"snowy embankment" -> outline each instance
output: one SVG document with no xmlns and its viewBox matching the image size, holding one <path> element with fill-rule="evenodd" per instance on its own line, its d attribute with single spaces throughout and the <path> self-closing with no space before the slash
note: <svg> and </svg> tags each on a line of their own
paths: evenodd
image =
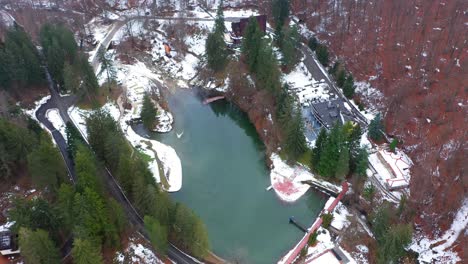
<svg viewBox="0 0 468 264">
<path fill-rule="evenodd" d="M 135 148 L 151 157 L 149 168 L 157 182 L 161 182 L 160 176 L 165 176 L 168 184 L 162 184 L 162 188 L 170 192 L 174 192 L 180 190 L 182 185 L 182 172 L 180 159 L 172 148 L 154 140 L 150 140 L 139 136 L 124 122 L 140 117 L 139 115 L 145 93 L 154 94 L 160 97 L 160 92 L 157 84 L 161 83 L 163 79 L 160 74 L 158 74 L 149 69 L 145 64 L 139 61 L 131 65 L 121 63 L 117 60 L 114 60 L 114 65 L 116 69 L 116 80 L 125 87 L 124 95 L 118 100 L 119 104 L 118 108 L 114 105 L 108 110 L 117 113 L 112 115 L 116 121 L 118 121 L 127 138 Z M 173 116 L 158 105 L 158 114 L 157 118 L 159 122 L 155 130 L 159 132 L 167 132 L 172 130 Z M 82 134 L 86 135 L 85 118 L 89 113 L 84 110 L 75 108 L 70 111 L 71 117 L 79 128 Z M 115 43 L 119 43 L 127 37 L 125 33 L 126 29 L 123 27 L 116 32 L 112 39 Z M 140 21 L 132 21 L 131 26 L 134 32 L 148 33 Z M 132 111 L 125 111 L 123 104 L 124 101 L 131 104 Z M 165 175 L 160 175 L 160 169 L 158 165 L 157 158 L 161 161 L 162 169 Z M 102 33 L 98 38 L 102 39 L 107 34 Z M 106 32 L 110 31 L 109 27 Z M 98 64 L 96 68 L 100 68 Z"/>
<path fill-rule="evenodd" d="M 146 263 L 159 264 L 163 264 L 164 262 L 160 260 L 150 248 L 140 243 L 138 243 L 134 237 L 131 237 L 128 246 L 121 252 L 117 252 L 113 263 L 117 263 L 121 264 L 126 263 Z"/>
<path fill-rule="evenodd" d="M 162 186 L 166 191 L 171 192 L 180 191 L 182 184 L 182 169 L 181 162 L 174 149 L 157 141 L 144 138 L 136 134 L 132 128 L 126 124 L 126 121 L 131 120 L 133 116 L 130 112 L 126 111 L 122 117 L 118 106 L 113 103 L 108 103 L 101 108 L 110 114 L 120 125 L 125 136 L 133 146 L 140 151 L 151 157 L 151 161 L 149 162 L 148 166 L 154 177 L 157 183 L 161 182 L 160 176 L 161 178 L 159 167 L 156 158 L 156 153 L 162 164 L 164 173 L 169 184 L 169 188 Z M 71 107 L 68 112 L 71 118 L 85 139 L 87 139 L 86 119 L 92 112 L 92 110 L 85 110 L 75 107 Z"/>
<path fill-rule="evenodd" d="M 432 240 L 423 235 L 419 234 L 414 236 L 412 243 L 408 248 L 418 253 L 419 253 L 418 260 L 425 263 L 458 263 L 462 260 L 454 250 L 454 242 L 456 241 L 460 234 L 466 236 L 468 220 L 468 198 L 465 198 L 461 207 L 458 211 L 450 228 L 441 236 Z"/>
<path fill-rule="evenodd" d="M 131 114 L 132 119 L 140 117 L 141 109 L 143 102 L 143 98 L 145 94 L 154 94 L 158 97 L 161 95 L 158 87 L 155 83 L 162 83 L 162 77 L 148 69 L 144 63 L 137 61 L 134 65 L 128 65 L 118 64 L 117 80 L 127 87 L 125 96 L 127 101 L 131 104 L 133 110 Z M 171 131 L 174 120 L 172 114 L 161 107 L 157 102 L 153 101 L 158 113 L 156 117 L 158 121 L 157 125 L 153 131 L 163 133 Z"/>
<path fill-rule="evenodd" d="M 56 108 L 51 109 L 47 110 L 46 115 L 47 119 L 51 122 L 55 129 L 60 132 L 60 133 L 67 142 L 66 127 L 66 126 L 60 115 L 59 110 Z"/>
<path fill-rule="evenodd" d="M 121 125 L 126 137 L 135 148 L 139 149 L 152 158 L 152 160 L 149 165 L 157 182 L 161 182 L 156 156 L 158 157 L 162 165 L 164 173 L 163 177 L 166 177 L 169 186 L 168 188 L 161 184 L 162 188 L 169 192 L 175 192 L 180 190 L 182 186 L 182 170 L 181 161 L 177 154 L 173 148 L 157 141 L 141 137 L 133 130 L 131 126 L 126 125 L 125 121 L 121 121 Z"/>
<path fill-rule="evenodd" d="M 157 120 L 158 120 L 157 124 L 153 130 L 153 131 L 157 132 L 162 133 L 170 132 L 172 129 L 172 125 L 174 121 L 173 117 L 171 113 L 159 107 L 158 111 Z"/>
<path fill-rule="evenodd" d="M 301 182 L 306 181 L 311 181 L 325 188 L 337 193 L 341 192 L 341 187 L 331 184 L 331 183 L 319 180 L 307 169 L 298 165 L 290 166 L 283 161 L 278 154 L 273 153 L 270 157 L 273 167 L 270 173 L 271 185 L 280 199 L 287 202 L 292 202 L 296 201 L 308 191 L 311 186 L 308 184 Z"/>
<path fill-rule="evenodd" d="M 174 149 L 155 140 L 144 138 L 136 134 L 131 127 L 128 126 L 126 122 L 140 117 L 141 108 L 143 103 L 143 98 L 146 93 L 156 92 L 159 96 L 159 91 L 153 83 L 161 81 L 161 77 L 146 67 L 144 63 L 138 62 L 133 65 L 120 65 L 117 77 L 126 88 L 126 100 L 133 106 L 131 111 L 125 110 L 118 119 L 125 135 L 134 147 L 137 147 L 146 154 L 150 156 L 152 160 L 149 165 L 157 182 L 161 181 L 160 177 L 165 176 L 170 187 L 162 185 L 163 189 L 169 192 L 175 192 L 180 190 L 182 186 L 182 168 L 180 159 Z M 157 105 L 158 111 L 158 124 L 154 130 L 158 132 L 168 132 L 172 130 L 173 118 L 171 114 Z M 156 158 L 160 159 L 163 169 L 164 175 L 159 175 L 159 170 Z"/>
<path fill-rule="evenodd" d="M 89 117 L 93 110 L 91 110 L 81 109 L 75 106 L 73 106 L 68 109 L 68 114 L 75 125 L 85 140 L 87 141 L 88 132 L 87 131 L 86 122 L 86 118 Z M 108 102 L 101 108 L 106 111 L 107 111 L 117 122 L 120 116 L 120 112 L 118 108 L 114 103 Z"/>
<path fill-rule="evenodd" d="M 332 213 L 333 215 L 333 219 L 331 225 L 334 228 L 339 231 L 341 231 L 350 225 L 350 221 L 348 219 L 349 215 L 350 217 L 351 215 L 345 206 L 340 202 L 339 202 L 337 206 L 334 209 Z"/>
</svg>

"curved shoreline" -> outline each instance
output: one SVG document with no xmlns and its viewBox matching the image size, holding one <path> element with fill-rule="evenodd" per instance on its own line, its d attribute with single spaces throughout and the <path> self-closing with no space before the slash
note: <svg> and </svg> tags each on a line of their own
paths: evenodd
<svg viewBox="0 0 468 264">
<path fill-rule="evenodd" d="M 158 183 L 162 182 L 161 177 L 165 177 L 169 185 L 168 187 L 161 183 L 161 187 L 168 192 L 178 192 L 182 187 L 182 168 L 181 161 L 175 150 L 171 147 L 164 144 L 156 140 L 148 138 L 145 136 L 138 133 L 129 125 L 125 122 L 130 118 L 130 115 L 120 114 L 124 117 L 120 119 L 120 126 L 127 139 L 135 148 L 139 148 L 153 159 L 149 164 L 150 170 L 152 171 L 153 175 Z M 159 159 L 162 165 L 162 170 L 165 174 L 160 176 L 160 169 L 158 165 L 157 159 Z"/>
</svg>

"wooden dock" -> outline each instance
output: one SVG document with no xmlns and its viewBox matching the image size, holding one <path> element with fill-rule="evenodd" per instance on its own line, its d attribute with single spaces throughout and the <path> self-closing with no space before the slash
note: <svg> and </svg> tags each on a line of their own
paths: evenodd
<svg viewBox="0 0 468 264">
<path fill-rule="evenodd" d="M 203 101 L 203 104 L 206 105 L 210 103 L 218 100 L 225 99 L 225 96 L 218 96 L 214 97 L 208 98 Z"/>
</svg>

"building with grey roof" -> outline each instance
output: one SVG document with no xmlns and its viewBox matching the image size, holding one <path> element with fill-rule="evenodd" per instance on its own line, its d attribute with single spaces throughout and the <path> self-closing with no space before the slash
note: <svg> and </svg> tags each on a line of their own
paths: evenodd
<svg viewBox="0 0 468 264">
<path fill-rule="evenodd" d="M 6 256 L 14 254 L 18 254 L 20 252 L 18 247 L 17 240 L 17 236 L 13 235 L 9 230 L 5 230 L 1 231 L 0 229 L 0 255 Z"/>
<path fill-rule="evenodd" d="M 321 125 L 327 129 L 329 129 L 337 122 L 342 125 L 346 122 L 350 121 L 354 123 L 354 119 L 350 111 L 349 112 L 350 106 L 341 99 L 335 99 L 325 102 L 313 103 L 311 107 L 311 111 L 316 119 Z"/>
</svg>

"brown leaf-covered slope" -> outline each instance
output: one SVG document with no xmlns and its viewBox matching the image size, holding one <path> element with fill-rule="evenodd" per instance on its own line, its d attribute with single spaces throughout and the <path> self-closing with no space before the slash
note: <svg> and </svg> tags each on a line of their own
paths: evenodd
<svg viewBox="0 0 468 264">
<path fill-rule="evenodd" d="M 381 110 L 385 115 L 386 131 L 403 141 L 403 147 L 413 159 L 412 176 L 410 187 L 413 205 L 417 212 L 417 220 L 429 234 L 440 228 L 445 229 L 450 226 L 455 212 L 466 197 L 468 178 L 465 172 L 467 166 L 468 96 L 467 46 L 468 32 L 468 2 L 463 0 L 431 1 L 383 0 L 372 1 L 360 0 L 354 1 L 292 0 L 293 13 L 306 22 L 309 28 L 316 32 L 319 40 L 326 43 L 333 55 L 345 62 L 347 69 L 351 71 L 357 80 L 368 80 L 370 76 L 378 76 L 370 83 L 385 94 L 385 107 Z"/>
</svg>

